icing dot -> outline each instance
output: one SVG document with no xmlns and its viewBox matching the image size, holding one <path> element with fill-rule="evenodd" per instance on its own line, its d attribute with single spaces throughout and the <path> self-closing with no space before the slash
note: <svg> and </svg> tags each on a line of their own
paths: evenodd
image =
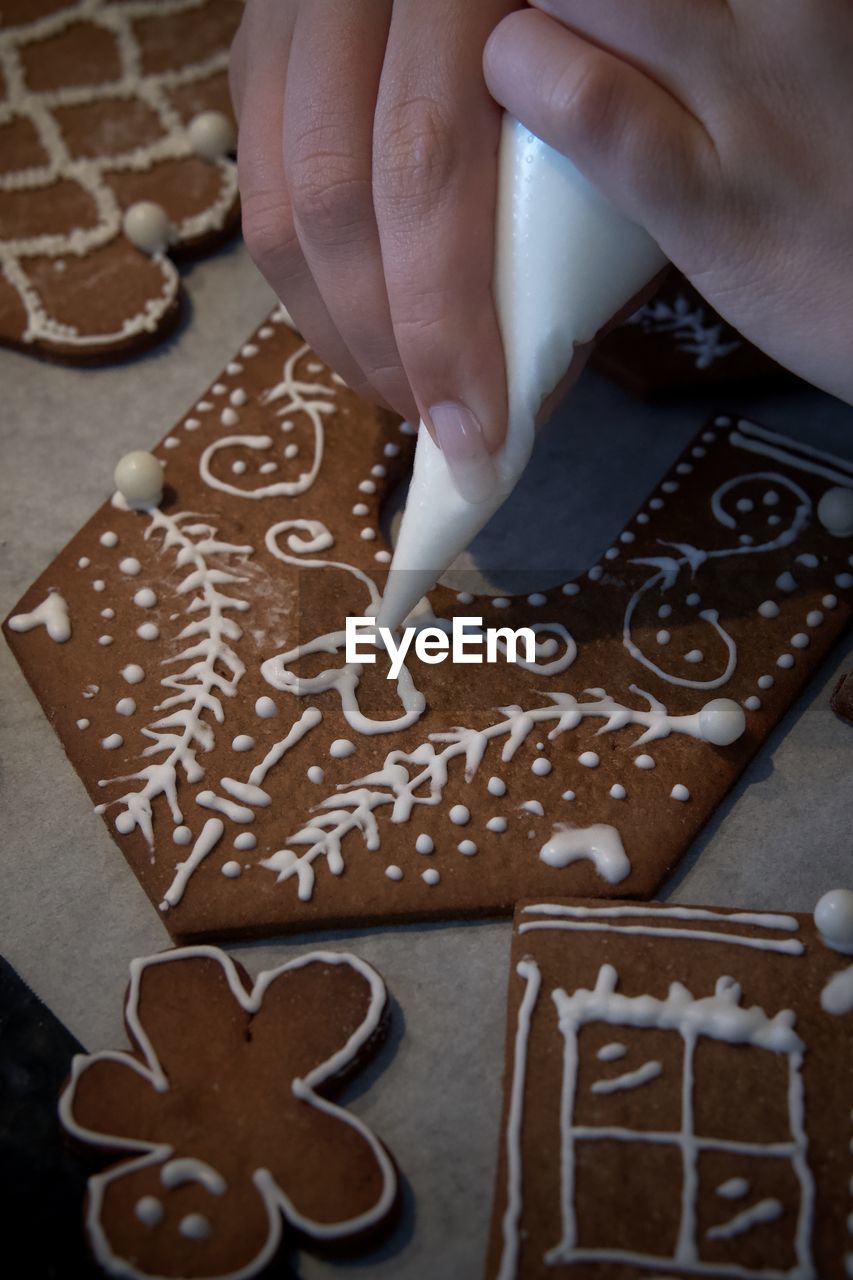
<svg viewBox="0 0 853 1280">
<path fill-rule="evenodd" d="M 109 607 L 101 610 L 101 616 L 109 621 L 115 617 L 115 610 Z"/>
<path fill-rule="evenodd" d="M 134 557 L 125 557 L 119 563 L 119 568 L 122 573 L 128 576 L 138 576 L 141 571 L 141 565 L 138 559 Z"/>
<path fill-rule="evenodd" d="M 634 759 L 634 763 L 635 767 L 646 770 L 655 768 L 655 760 L 649 754 L 642 754 Z"/>
<path fill-rule="evenodd" d="M 361 529 L 360 535 L 363 540 L 368 541 L 373 541 L 376 537 L 376 533 L 374 529 L 369 527 Z"/>
<path fill-rule="evenodd" d="M 814 920 L 823 940 L 834 949 L 853 951 L 853 890 L 845 889 L 834 889 L 826 893 L 819 899 L 814 912 Z"/>
<path fill-rule="evenodd" d="M 271 460 L 260 465 L 258 469 L 261 474 L 271 474 L 277 470 L 277 464 Z"/>
<path fill-rule="evenodd" d="M 457 593 L 456 598 L 458 602 L 464 605 L 470 605 L 474 600 L 474 596 L 469 592 L 464 591 Z"/>
<path fill-rule="evenodd" d="M 230 428 L 235 427 L 239 422 L 239 414 L 232 408 L 228 406 L 221 411 L 220 420 L 223 426 Z"/>
<path fill-rule="evenodd" d="M 676 784 L 672 789 L 670 795 L 675 801 L 685 802 L 690 799 L 690 793 L 687 787 L 682 784 Z"/>
<path fill-rule="evenodd" d="M 242 873 L 242 868 L 239 862 L 233 860 L 229 860 L 222 865 L 221 870 L 221 874 L 227 878 L 233 879 L 239 877 Z"/>
<path fill-rule="evenodd" d="M 657 511 L 661 510 L 664 506 L 664 503 L 662 499 L 656 497 L 650 500 L 649 505 L 650 509 Z"/>
<path fill-rule="evenodd" d="M 114 733 L 101 740 L 101 745 L 104 749 L 111 750 L 117 749 L 123 745 L 123 739 L 121 735 L 117 733 Z"/>
<path fill-rule="evenodd" d="M 566 790 L 562 795 L 562 799 L 566 801 L 572 801 L 576 798 L 574 790 Z"/>
<path fill-rule="evenodd" d="M 535 607 L 540 607 L 547 604 L 547 596 L 541 593 L 533 593 L 527 597 L 527 603 Z"/>
<path fill-rule="evenodd" d="M 731 699 L 720 698 L 709 701 L 699 712 L 699 729 L 703 740 L 718 746 L 728 746 L 741 737 L 745 730 L 745 719 L 742 708 Z"/>
<path fill-rule="evenodd" d="M 841 537 L 853 535 L 853 489 L 839 487 L 835 487 L 826 491 L 818 502 L 817 515 L 822 526 L 833 536 Z"/>
<path fill-rule="evenodd" d="M 695 648 L 684 655 L 684 660 L 689 663 L 696 664 L 703 662 L 704 655 L 702 651 Z"/>
<path fill-rule="evenodd" d="M 778 604 L 771 600 L 766 600 L 759 605 L 758 612 L 763 618 L 768 619 L 776 618 L 780 612 Z"/>
<path fill-rule="evenodd" d="M 768 490 L 763 496 L 762 501 L 765 506 L 773 506 L 779 503 L 779 496 L 777 492 L 773 490 Z"/>
<path fill-rule="evenodd" d="M 104 592 L 106 584 L 102 579 L 97 579 L 92 582 L 93 589 L 97 592 Z"/>
<path fill-rule="evenodd" d="M 810 639 L 808 635 L 804 633 L 797 633 L 790 639 L 790 643 L 794 648 L 801 649 L 808 647 L 810 643 Z"/>
<path fill-rule="evenodd" d="M 181 846 L 189 844 L 192 839 L 192 832 L 186 825 L 180 825 L 173 830 L 172 838 L 174 843 Z"/>
<path fill-rule="evenodd" d="M 187 431 L 193 431 L 198 429 L 201 424 L 199 419 L 193 417 L 189 417 L 184 421 L 184 426 Z"/>
<path fill-rule="evenodd" d="M 775 677 L 766 674 L 759 677 L 757 681 L 758 688 L 765 690 L 773 687 L 775 683 Z"/>
<path fill-rule="evenodd" d="M 123 811 L 115 818 L 115 827 L 120 834 L 130 834 L 133 830 L 136 824 L 135 819 L 132 813 L 128 811 Z"/>
<path fill-rule="evenodd" d="M 749 498 L 741 498 L 736 503 L 737 512 L 748 513 L 754 510 L 754 503 Z"/>
<path fill-rule="evenodd" d="M 781 517 L 775 514 L 771 514 L 767 520 L 768 525 L 775 526 L 781 523 Z"/>
<path fill-rule="evenodd" d="M 778 589 L 788 592 L 795 591 L 797 584 L 793 576 L 789 571 L 784 571 L 776 580 L 776 585 Z"/>
<path fill-rule="evenodd" d="M 619 535 L 620 541 L 624 543 L 632 543 L 636 540 L 636 536 L 633 532 L 625 530 Z"/>
<path fill-rule="evenodd" d="M 110 646 L 113 642 L 113 637 L 107 634 L 103 634 L 98 639 L 98 644 L 105 647 Z"/>
<path fill-rule="evenodd" d="M 599 757 L 594 751 L 585 751 L 578 758 L 581 765 L 587 768 L 594 768 L 598 767 L 600 761 Z"/>
<path fill-rule="evenodd" d="M 562 585 L 561 590 L 562 593 L 568 596 L 573 596 L 579 593 L 580 588 L 576 583 L 570 582 Z"/>
<path fill-rule="evenodd" d="M 704 447 L 700 446 L 696 446 L 691 449 L 691 455 L 697 458 L 702 458 L 707 455 L 707 451 Z"/>
<path fill-rule="evenodd" d="M 164 447 L 170 449 L 178 447 L 181 441 L 177 437 L 169 436 L 163 442 Z"/>
<path fill-rule="evenodd" d="M 150 255 L 162 254 L 171 242 L 174 232 L 165 210 L 157 203 L 147 200 L 142 200 L 130 205 L 124 213 L 122 220 L 122 229 L 128 240 L 137 248 Z"/>
<path fill-rule="evenodd" d="M 229 401 L 232 406 L 237 407 L 241 407 L 247 403 L 247 393 L 241 388 L 236 388 L 229 394 Z"/>
<path fill-rule="evenodd" d="M 365 480 L 359 483 L 358 488 L 360 492 L 370 495 L 375 494 L 376 490 L 376 486 L 374 482 L 370 480 Z"/>
<path fill-rule="evenodd" d="M 505 597 L 494 597 L 491 602 L 494 608 L 503 609 L 510 607 L 510 600 Z"/>
<path fill-rule="evenodd" d="M 136 630 L 136 634 L 142 639 L 148 641 L 156 640 L 159 636 L 159 629 L 155 623 L 147 622 L 140 625 Z"/>
<path fill-rule="evenodd" d="M 619 548 L 612 547 L 607 549 L 604 556 L 605 560 L 611 561 L 619 557 Z"/>
<path fill-rule="evenodd" d="M 662 604 L 658 609 L 657 613 L 660 619 L 665 619 L 672 615 L 672 607 L 668 604 Z"/>
<path fill-rule="evenodd" d="M 291 460 L 299 455 L 299 446 L 294 443 L 289 443 L 284 450 L 284 457 L 289 460 Z"/>
<path fill-rule="evenodd" d="M 346 758 L 355 753 L 356 749 L 355 744 L 350 740 L 343 738 L 333 741 L 329 749 L 329 753 L 331 757 L 341 759 Z"/>
<path fill-rule="evenodd" d="M 418 853 L 424 855 L 431 854 L 434 850 L 434 843 L 430 836 L 424 833 L 420 833 L 416 839 L 415 844 L 415 848 Z"/>
<path fill-rule="evenodd" d="M 241 734 L 234 737 L 231 744 L 232 750 L 239 752 L 245 752 L 254 748 L 255 744 L 255 740 L 249 735 Z"/>
<path fill-rule="evenodd" d="M 612 798 L 619 800 L 625 799 L 627 795 L 625 787 L 621 784 L 618 783 L 611 786 L 609 793 Z"/>
<path fill-rule="evenodd" d="M 647 513 L 641 512 L 636 517 L 636 522 L 639 524 L 644 525 L 648 523 L 650 518 Z"/>
<path fill-rule="evenodd" d="M 231 467 L 232 473 L 239 475 L 244 474 L 247 469 L 247 465 L 245 461 L 239 459 L 232 462 Z"/>
<path fill-rule="evenodd" d="M 122 669 L 121 674 L 125 681 L 130 684 L 136 684 L 141 682 L 144 678 L 144 671 L 142 667 L 137 664 L 128 664 Z"/>
<path fill-rule="evenodd" d="M 106 531 L 100 536 L 99 541 L 102 546 L 109 548 L 113 548 L 119 543 L 118 535 L 112 531 Z"/>
<path fill-rule="evenodd" d="M 745 699 L 743 704 L 746 709 L 752 711 L 756 711 L 760 709 L 762 704 L 760 698 L 754 695 L 750 695 Z"/>
<path fill-rule="evenodd" d="M 809 627 L 816 627 L 822 624 L 824 617 L 823 613 L 817 610 L 813 610 L 808 613 L 806 617 L 806 622 Z"/>
<path fill-rule="evenodd" d="M 352 509 L 352 514 L 359 517 L 367 516 L 369 513 L 369 507 L 363 503 L 356 503 Z"/>
<path fill-rule="evenodd" d="M 666 481 L 661 484 L 661 489 L 663 492 L 668 494 L 677 492 L 679 487 L 678 483 L 674 481 Z"/>
<path fill-rule="evenodd" d="M 553 767 L 550 761 L 544 758 L 536 758 L 531 765 L 531 771 L 538 776 L 547 776 L 551 772 Z"/>
<path fill-rule="evenodd" d="M 686 600 L 686 604 L 689 606 L 694 607 L 698 606 L 701 601 L 701 596 L 697 593 L 694 592 L 687 595 Z"/>
<path fill-rule="evenodd" d="M 591 568 L 588 572 L 588 576 L 591 581 L 596 582 L 600 580 L 603 574 L 603 568 L 599 564 Z"/>
<path fill-rule="evenodd" d="M 236 136 L 234 126 L 228 116 L 221 112 L 213 110 L 209 110 L 200 113 L 191 120 L 187 130 L 188 141 L 194 154 L 206 160 L 213 161 L 235 150 L 236 146 Z"/>
<path fill-rule="evenodd" d="M 399 455 L 400 449 L 399 445 L 393 442 L 389 442 L 384 445 L 383 452 L 386 457 L 395 457 Z"/>
<path fill-rule="evenodd" d="M 494 816 L 487 821 L 486 825 L 487 829 L 491 832 L 500 834 L 506 831 L 508 826 L 506 818 L 499 816 Z"/>
<path fill-rule="evenodd" d="M 376 464 L 371 467 L 371 475 L 378 478 L 383 478 L 386 474 L 386 468 L 381 464 Z"/>
<path fill-rule="evenodd" d="M 832 593 L 825 595 L 822 599 L 822 605 L 828 610 L 832 610 L 836 608 L 838 603 L 837 597 Z"/>
<path fill-rule="evenodd" d="M 202 1214 L 192 1213 L 185 1216 L 179 1224 L 179 1233 L 186 1238 L 196 1240 L 204 1240 L 208 1238 L 211 1230 L 209 1222 Z"/>
<path fill-rule="evenodd" d="M 400 881 L 403 877 L 403 873 L 400 867 L 394 864 L 390 864 L 385 870 L 386 877 L 394 881 Z"/>
<path fill-rule="evenodd" d="M 751 545 L 754 540 L 752 536 L 747 534 L 743 534 L 739 536 L 739 542 L 743 545 Z"/>
<path fill-rule="evenodd" d="M 440 874 L 438 870 L 434 868 L 429 868 L 421 873 L 421 877 L 426 884 L 432 887 L 440 882 Z"/>
<path fill-rule="evenodd" d="M 273 700 L 269 697 L 264 695 L 257 699 L 255 705 L 255 711 L 258 716 L 262 718 L 272 718 L 278 714 L 278 709 Z"/>
<path fill-rule="evenodd" d="M 853 584 L 853 575 L 843 572 L 836 575 L 834 581 L 837 586 L 842 589 L 849 589 Z"/>
<path fill-rule="evenodd" d="M 164 1215 L 163 1206 L 157 1198 L 152 1196 L 144 1196 L 137 1201 L 134 1207 L 135 1216 L 146 1226 L 153 1227 L 160 1223 Z"/>
<path fill-rule="evenodd" d="M 117 464 L 114 474 L 114 482 L 118 490 L 122 495 L 130 508 L 143 510 L 150 509 L 159 505 L 162 497 L 163 477 L 163 465 L 151 452 L 137 450 L 124 455 Z"/>
<path fill-rule="evenodd" d="M 656 637 L 657 643 L 661 645 L 665 645 L 669 643 L 671 639 L 671 633 L 667 630 L 663 629 L 658 631 Z"/>
<path fill-rule="evenodd" d="M 796 556 L 796 563 L 808 568 L 817 568 L 819 565 L 818 557 L 810 553 L 804 553 Z"/>
<path fill-rule="evenodd" d="M 145 608 L 153 608 L 157 603 L 158 598 L 155 592 L 149 587 L 140 588 L 134 595 L 133 600 L 138 607 Z"/>
<path fill-rule="evenodd" d="M 311 765 L 306 772 L 307 779 L 314 784 L 319 784 L 323 782 L 325 777 L 324 770 L 318 765 Z"/>
<path fill-rule="evenodd" d="M 471 840 L 464 840 L 457 845 L 457 848 L 460 853 L 466 856 L 472 856 L 478 853 L 478 848 L 475 842 Z"/>
<path fill-rule="evenodd" d="M 386 564 L 391 561 L 391 554 L 387 551 L 381 550 L 375 553 L 374 558 L 378 563 Z"/>
<path fill-rule="evenodd" d="M 82 556 L 78 560 L 78 567 L 82 569 L 88 568 L 91 562 L 89 557 Z"/>
<path fill-rule="evenodd" d="M 506 794 L 506 784 L 502 779 L 496 776 L 491 776 L 488 781 L 487 788 L 490 794 L 495 797 L 500 797 Z"/>
<path fill-rule="evenodd" d="M 251 832 L 245 831 L 239 833 L 235 838 L 233 843 L 235 849 L 247 851 L 255 848 L 257 844 L 257 837 Z"/>
<path fill-rule="evenodd" d="M 451 822 L 456 825 L 466 825 L 470 820 L 470 812 L 468 808 L 460 803 L 452 807 L 449 812 L 449 817 Z"/>
<path fill-rule="evenodd" d="M 89 719 L 85 718 L 81 718 L 76 721 L 76 725 L 78 729 L 83 730 L 87 729 L 90 725 Z"/>
<path fill-rule="evenodd" d="M 783 653 L 777 660 L 777 666 L 783 669 L 789 669 L 793 667 L 795 663 L 795 659 L 793 655 L 788 653 Z"/>
<path fill-rule="evenodd" d="M 128 697 L 124 697 L 117 702 L 115 706 L 116 712 L 123 716 L 132 716 L 136 711 L 137 705 L 133 698 Z"/>
</svg>

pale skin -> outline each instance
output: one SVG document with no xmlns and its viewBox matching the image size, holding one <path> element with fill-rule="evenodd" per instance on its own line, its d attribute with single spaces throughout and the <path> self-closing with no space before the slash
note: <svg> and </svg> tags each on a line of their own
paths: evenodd
<svg viewBox="0 0 853 1280">
<path fill-rule="evenodd" d="M 853 404 L 853 5 L 847 0 L 536 0 L 523 8 L 510 0 L 250 0 L 231 54 L 232 94 L 239 121 L 238 157 L 245 235 L 250 252 L 312 346 L 356 390 L 414 420 L 424 418 L 453 466 L 454 454 L 494 454 L 507 430 L 502 347 L 491 292 L 497 142 L 502 107 L 569 158 L 626 216 L 641 224 L 716 310 L 759 348 L 813 384 Z"/>
</svg>

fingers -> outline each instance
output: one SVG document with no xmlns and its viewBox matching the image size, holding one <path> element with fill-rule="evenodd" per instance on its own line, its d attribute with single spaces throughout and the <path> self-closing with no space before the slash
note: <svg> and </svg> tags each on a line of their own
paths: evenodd
<svg viewBox="0 0 853 1280">
<path fill-rule="evenodd" d="M 493 490 L 496 476 L 491 454 L 506 434 L 506 397 L 502 348 L 491 290 L 494 253 L 494 217 L 500 113 L 485 88 L 481 58 L 488 33 L 509 7 L 507 0 L 461 5 L 454 0 L 436 0 L 427 7 L 417 0 L 397 0 L 394 6 L 386 57 L 380 84 L 374 135 L 374 200 L 391 315 L 398 349 L 421 414 L 446 456 L 460 491 L 472 500 L 480 500 Z"/>
<path fill-rule="evenodd" d="M 713 147 L 706 133 L 691 114 L 659 84 L 631 64 L 590 43 L 538 11 L 527 10 L 509 16 L 497 28 L 487 44 L 484 61 L 487 84 L 498 101 L 540 137 L 573 160 L 588 179 L 628 217 L 646 227 L 664 249 L 705 186 L 706 171 L 715 164 Z"/>
<path fill-rule="evenodd" d="M 301 6 L 292 39 L 284 104 L 284 172 L 300 252 L 335 329 L 361 371 L 363 390 L 370 387 L 405 417 L 418 417 L 396 344 L 383 274 L 381 250 L 373 203 L 372 180 L 373 120 L 391 13 L 391 0 L 372 0 L 369 5 L 353 5 L 351 0 L 315 0 Z"/>
<path fill-rule="evenodd" d="M 297 8 L 280 0 L 249 0 L 234 47 L 232 77 L 239 128 L 238 165 L 244 237 L 251 257 L 293 316 L 294 322 L 321 357 L 356 389 L 364 384 L 363 372 L 340 336 L 308 269 L 295 228 L 283 163 L 283 116 L 286 74 Z"/>
</svg>

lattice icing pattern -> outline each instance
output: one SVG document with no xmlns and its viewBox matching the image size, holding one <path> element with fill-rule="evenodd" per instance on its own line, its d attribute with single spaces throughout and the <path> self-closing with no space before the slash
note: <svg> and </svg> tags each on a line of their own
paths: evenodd
<svg viewBox="0 0 853 1280">
<path fill-rule="evenodd" d="M 228 47 L 242 9 L 236 0 L 127 0 L 121 3 L 93 0 L 61 4 L 46 1 L 4 9 L 4 28 L 0 35 L 0 293 L 0 340 L 31 350 L 80 358 L 147 341 L 176 314 L 180 278 L 166 250 L 210 244 L 234 226 L 238 206 L 236 164 L 228 153 L 234 140 L 226 82 Z"/>
<path fill-rule="evenodd" d="M 482 615 L 487 626 L 531 626 L 537 643 L 534 660 L 480 667 L 426 666 L 408 652 L 392 680 L 387 656 L 371 667 L 345 663 L 344 619 L 376 608 L 390 557 L 380 511 L 411 462 L 411 428 L 362 404 L 312 355 L 277 311 L 247 342 L 156 451 L 165 467 L 165 500 L 151 512 L 130 511 L 118 497 L 103 507 L 24 597 L 6 634 L 90 793 L 170 929 L 180 938 L 298 928 L 325 923 L 505 911 L 527 894 L 649 895 L 685 849 L 847 623 L 853 594 L 853 540 L 843 518 L 853 496 L 853 465 L 750 424 L 720 417 L 698 434 L 596 564 L 549 589 L 522 597 L 479 596 L 438 587 L 418 610 L 418 623 L 446 629 L 456 615 Z"/>
<path fill-rule="evenodd" d="M 562 1274 L 703 1276 L 797 1280 L 846 1275 L 851 1259 L 845 1214 L 850 1167 L 848 1139 L 849 1101 L 828 1083 L 851 1070 L 850 1038 L 840 1009 L 829 1014 L 816 995 L 836 978 L 843 962 L 816 932 L 809 917 L 656 904 L 607 906 L 575 901 L 527 904 L 517 915 L 510 993 L 504 1123 L 488 1275 L 507 1280 Z"/>
</svg>

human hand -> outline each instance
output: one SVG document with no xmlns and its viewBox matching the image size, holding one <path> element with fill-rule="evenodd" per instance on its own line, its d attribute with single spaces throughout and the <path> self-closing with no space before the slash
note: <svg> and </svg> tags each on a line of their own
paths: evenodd
<svg viewBox="0 0 853 1280">
<path fill-rule="evenodd" d="M 628 217 L 645 227 L 662 249 L 720 314 L 758 347 L 813 384 L 853 403 L 853 80 L 853 6 L 839 0 L 667 0 L 532 0 L 533 7 L 506 16 L 489 38 L 484 59 L 487 84 L 498 101 L 539 136 L 565 154 Z"/>
<path fill-rule="evenodd" d="M 481 59 L 488 34 L 513 6 L 513 0 L 369 0 L 249 0 L 231 55 L 232 96 L 239 122 L 238 162 L 245 238 L 251 255 L 313 347 L 356 391 L 388 405 L 415 422 L 421 415 L 470 488 L 489 484 L 491 454 L 505 435 L 506 399 L 502 349 L 491 291 L 497 152 L 501 112 L 485 87 Z"/>
</svg>

